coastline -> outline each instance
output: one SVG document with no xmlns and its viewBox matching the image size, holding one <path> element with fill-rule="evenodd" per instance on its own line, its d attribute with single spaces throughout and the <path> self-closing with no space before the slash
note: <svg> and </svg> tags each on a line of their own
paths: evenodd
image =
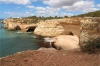
<svg viewBox="0 0 100 66">
<path fill-rule="evenodd" d="M 0 33 L 0 59 L 2 57 L 6 57 L 4 56 L 15 54 L 17 52 L 29 50 L 37 50 L 40 46 L 34 41 L 36 41 L 34 37 L 33 38 L 33 33 L 29 33 L 31 32 L 27 33 L 26 32 L 24 33 L 19 34 L 21 33 L 15 33 L 18 31 L 9 31 L 5 29 L 2 27 L 1 26 Z"/>
<path fill-rule="evenodd" d="M 32 65 L 38 66 L 42 65 L 43 66 L 72 66 L 70 65 L 79 66 L 87 66 L 85 65 L 90 66 L 98 66 L 100 65 L 99 60 L 100 62 L 100 52 L 93 54 L 91 54 L 85 53 L 80 50 L 70 50 L 72 51 L 66 50 L 57 50 L 53 48 L 50 48 L 50 42 L 48 45 L 48 42 L 44 42 L 43 36 L 40 35 L 42 34 L 42 35 L 47 34 L 45 32 L 46 31 L 41 31 L 45 33 L 42 33 L 39 35 L 38 34 L 38 38 L 37 38 L 34 36 L 32 36 L 36 39 L 41 39 L 38 41 L 37 41 L 40 46 L 43 47 L 47 47 L 45 48 L 40 48 L 37 50 L 29 50 L 21 52 L 16 53 L 16 54 L 4 57 L 0 59 L 0 61 L 4 63 L 4 64 L 1 63 L 2 66 L 5 64 L 8 64 L 8 66 L 12 65 L 13 66 L 19 65 L 20 66 L 25 66 L 26 63 L 26 66 L 34 66 Z M 91 23 L 93 26 L 94 24 L 94 23 L 92 24 L 92 19 L 85 19 L 87 20 L 83 20 L 83 25 L 81 26 L 81 30 L 79 27 L 79 22 L 78 25 L 78 31 L 74 31 L 77 29 L 73 29 L 75 28 L 75 24 L 73 28 L 72 25 L 69 26 L 71 26 L 70 29 L 67 25 L 67 28 L 65 24 L 66 23 L 60 24 L 60 27 L 62 27 L 62 25 L 68 29 L 68 28 L 73 31 L 77 33 L 79 39 L 80 35 L 80 30 L 82 31 L 86 31 L 87 29 L 89 33 L 91 28 Z M 42 26 L 40 27 L 39 28 L 43 27 L 41 28 L 47 28 L 45 29 L 48 30 L 48 28 L 47 24 L 45 27 L 45 24 L 43 23 L 44 25 L 41 25 L 42 23 L 40 25 Z M 51 28 L 55 28 L 55 25 L 49 25 L 53 27 L 48 27 Z M 85 34 L 81 36 L 83 41 L 84 41 L 83 37 L 87 34 Z M 47 30 L 47 33 L 48 33 L 47 35 L 51 35 L 53 34 L 48 34 L 51 30 L 48 32 Z M 64 35 L 69 35 L 67 33 L 64 33 Z M 92 33 L 92 30 L 90 35 L 92 35 L 93 31 Z M 89 36 L 84 37 L 87 38 L 89 38 Z M 84 26 L 87 25 L 87 27 Z M 94 37 L 96 35 L 95 33 Z M 38 30 L 37 32 L 39 33 Z M 99 35 L 98 33 L 97 36 Z M 20 33 L 19 31 L 18 33 Z M 44 35 L 46 36 L 46 37 L 48 36 Z M 97 26 L 97 23 L 96 24 Z"/>
</svg>

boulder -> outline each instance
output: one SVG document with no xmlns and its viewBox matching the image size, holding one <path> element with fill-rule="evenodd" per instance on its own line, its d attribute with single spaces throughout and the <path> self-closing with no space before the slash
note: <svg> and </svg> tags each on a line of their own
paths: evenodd
<svg viewBox="0 0 100 66">
<path fill-rule="evenodd" d="M 58 50 L 59 48 L 60 50 L 60 48 L 65 50 L 69 50 L 78 49 L 79 47 L 79 38 L 75 35 L 60 35 L 54 38 L 55 43 L 54 44 Z"/>
</svg>

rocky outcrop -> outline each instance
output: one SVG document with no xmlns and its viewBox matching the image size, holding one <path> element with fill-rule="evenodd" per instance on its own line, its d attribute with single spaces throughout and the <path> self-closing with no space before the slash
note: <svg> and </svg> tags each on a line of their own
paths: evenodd
<svg viewBox="0 0 100 66">
<path fill-rule="evenodd" d="M 50 21 L 44 21 L 46 22 L 41 22 L 37 24 L 39 26 L 37 27 L 36 28 L 34 32 L 35 35 L 50 36 L 56 36 L 60 34 L 63 34 L 61 33 L 65 31 L 64 30 L 62 26 L 58 24 L 60 23 L 56 21 L 48 22 Z"/>
<path fill-rule="evenodd" d="M 60 35 L 54 38 L 55 43 L 53 44 L 55 45 L 57 49 L 61 49 L 59 48 L 66 50 L 72 50 L 79 49 L 79 38 L 75 35 Z"/>
<path fill-rule="evenodd" d="M 28 24 L 32 23 L 32 19 L 26 18 L 9 18 L 4 20 L 3 19 L 3 23 L 11 22 L 15 23 Z"/>
<path fill-rule="evenodd" d="M 29 28 L 33 27 L 34 29 L 37 25 L 33 23 L 31 23 L 31 19 L 26 19 L 28 18 L 24 19 L 26 18 L 8 18 L 10 19 L 6 19 L 3 21 L 5 29 L 10 30 L 20 30 L 24 32 L 26 32 Z"/>
<path fill-rule="evenodd" d="M 34 30 L 35 29 L 37 25 L 35 24 L 20 24 L 17 26 L 19 26 L 22 32 L 26 32 L 31 28 L 33 28 L 33 32 Z"/>
<path fill-rule="evenodd" d="M 12 22 L 8 22 L 4 24 L 4 28 L 10 30 L 15 30 L 17 26 L 17 24 L 15 24 Z"/>
<path fill-rule="evenodd" d="M 50 20 L 42 21 L 38 23 L 37 22 L 37 26 L 34 32 L 35 35 L 48 36 L 55 36 L 68 34 L 71 30 L 73 33 L 78 35 L 79 34 L 79 30 L 80 20 L 83 18 L 65 18 L 63 19 L 56 19 Z M 76 27 L 73 27 L 74 26 Z M 73 30 L 74 29 L 76 30 Z M 76 32 L 75 33 L 75 31 L 76 31 Z M 78 32 L 78 33 L 77 34 L 77 32 Z"/>
<path fill-rule="evenodd" d="M 88 41 L 92 41 L 92 40 L 97 38 L 100 37 L 100 17 L 96 18 L 85 18 L 82 20 L 81 21 L 81 25 L 80 29 L 81 33 L 80 31 L 81 34 L 80 35 L 80 43 L 83 47 Z"/>
</svg>

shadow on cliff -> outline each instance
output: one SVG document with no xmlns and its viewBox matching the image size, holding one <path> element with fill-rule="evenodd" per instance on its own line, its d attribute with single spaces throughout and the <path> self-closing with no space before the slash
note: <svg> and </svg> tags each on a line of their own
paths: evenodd
<svg viewBox="0 0 100 66">
<path fill-rule="evenodd" d="M 36 27 L 29 27 L 27 31 L 25 32 L 34 32 L 34 31 Z"/>
</svg>

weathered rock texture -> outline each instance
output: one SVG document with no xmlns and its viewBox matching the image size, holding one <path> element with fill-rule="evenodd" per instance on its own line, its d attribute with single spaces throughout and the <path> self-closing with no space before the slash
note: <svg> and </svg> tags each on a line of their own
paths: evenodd
<svg viewBox="0 0 100 66">
<path fill-rule="evenodd" d="M 79 38 L 75 35 L 61 35 L 54 38 L 55 39 L 55 43 L 54 44 L 57 48 L 58 50 L 60 48 L 66 50 L 72 50 L 79 49 Z"/>
<path fill-rule="evenodd" d="M 45 22 L 41 22 L 37 24 L 39 26 L 37 27 L 36 28 L 34 32 L 34 34 L 38 35 L 47 36 L 55 36 L 61 34 L 63 33 L 61 32 L 65 32 L 64 31 L 63 27 L 59 24 L 60 23 L 55 21 L 51 22 L 47 21 Z"/>
<path fill-rule="evenodd" d="M 80 21 L 82 18 L 64 18 L 64 19 L 53 19 L 53 20 L 46 20 L 46 21 L 42 21 L 37 24 L 37 26 L 34 32 L 35 35 L 41 35 L 41 36 L 58 36 L 58 35 L 64 35 L 64 34 L 68 34 L 71 31 L 77 35 L 78 35 L 79 32 L 79 25 L 80 25 Z M 75 26 L 74 28 L 73 26 Z M 77 31 L 77 32 L 74 32 Z M 74 30 L 73 30 L 74 29 Z M 77 32 L 78 32 L 78 33 Z"/>
<path fill-rule="evenodd" d="M 12 22 L 6 22 L 8 23 L 4 23 L 4 28 L 10 30 L 15 30 L 17 26 L 18 25 Z"/>
<path fill-rule="evenodd" d="M 31 27 L 36 27 L 37 25 L 33 23 L 31 23 L 32 20 L 31 19 L 23 18 L 8 18 L 10 19 L 6 19 L 2 22 L 4 23 L 4 27 L 9 30 L 20 30 L 25 32 Z"/>
<path fill-rule="evenodd" d="M 81 31 L 80 38 L 80 44 L 84 46 L 86 43 L 86 42 L 91 41 L 96 38 L 99 37 L 100 37 L 100 18 L 83 18 L 85 19 L 81 20 L 81 24 L 80 31 Z"/>
</svg>

